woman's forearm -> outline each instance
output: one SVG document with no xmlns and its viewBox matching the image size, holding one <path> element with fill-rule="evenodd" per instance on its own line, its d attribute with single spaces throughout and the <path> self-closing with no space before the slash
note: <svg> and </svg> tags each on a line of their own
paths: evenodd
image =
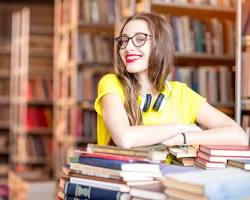
<svg viewBox="0 0 250 200">
<path fill-rule="evenodd" d="M 240 145 L 248 145 L 248 137 L 246 133 L 240 127 L 234 126 L 226 126 L 222 127 L 214 128 L 202 131 L 194 132 L 187 132 L 186 135 L 187 144 L 205 144 L 224 145 L 235 145 L 233 144 Z"/>
<path fill-rule="evenodd" d="M 119 146 L 130 148 L 130 147 L 143 146 L 151 145 L 159 143 L 161 143 L 166 140 L 179 134 L 182 132 L 187 132 L 200 130 L 200 128 L 195 125 L 189 125 L 173 123 L 174 124 L 160 125 L 155 125 L 149 126 L 151 125 L 135 126 L 129 126 L 125 128 L 118 134 L 115 135 L 117 136 L 112 137 L 114 142 Z"/>
</svg>

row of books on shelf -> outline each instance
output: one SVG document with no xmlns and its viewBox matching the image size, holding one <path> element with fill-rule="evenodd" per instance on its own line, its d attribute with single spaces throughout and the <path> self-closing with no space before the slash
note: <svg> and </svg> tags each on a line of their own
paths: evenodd
<svg viewBox="0 0 250 200">
<path fill-rule="evenodd" d="M 36 79 L 30 79 L 28 83 L 27 96 L 29 100 L 41 100 L 52 101 L 53 91 L 52 93 L 53 89 L 52 90 L 53 85 L 52 80 L 46 79 L 42 79 L 38 78 Z"/>
<path fill-rule="evenodd" d="M 162 163 L 170 153 L 173 155 L 182 154 L 183 157 L 190 155 L 194 156 L 194 147 L 185 147 L 186 149 L 176 147 L 167 149 L 166 146 L 159 145 L 146 149 L 141 148 L 129 149 L 102 145 L 88 144 L 86 149 L 79 149 L 75 150 L 75 155 L 70 158 L 69 164 L 63 167 L 57 194 L 57 199 L 72 199 L 76 198 L 93 199 L 149 199 L 162 200 L 174 198 L 183 200 L 188 199 L 235 199 L 247 197 L 250 195 L 249 186 L 250 174 L 246 171 L 232 167 L 228 167 L 224 169 L 205 170 L 201 168 L 189 167 L 180 167 L 173 165 L 166 165 Z M 240 160 L 230 161 L 229 164 L 238 167 L 240 165 L 234 165 L 233 162 L 239 163 L 243 157 L 250 156 L 250 147 L 233 145 L 231 146 L 219 145 L 215 146 L 201 145 L 198 151 L 205 151 L 218 157 L 225 156 L 234 155 L 234 157 L 241 157 Z M 218 180 L 213 177 L 220 177 Z M 248 159 L 248 167 L 250 165 Z M 184 152 L 178 151 L 178 149 Z"/>
<path fill-rule="evenodd" d="M 113 24 L 115 19 L 115 7 L 114 9 L 115 1 L 113 0 L 105 0 L 101 1 L 97 0 L 79 0 L 77 5 L 71 4 L 72 3 L 66 1 L 56 5 L 56 13 L 60 16 L 56 17 L 59 19 L 59 25 L 68 25 L 75 22 L 76 21 L 71 21 L 73 20 L 72 16 L 75 16 L 76 11 L 74 6 L 76 6 L 78 15 L 77 17 L 80 22 L 80 23 L 87 24 L 93 23 L 100 24 Z"/>
<path fill-rule="evenodd" d="M 79 3 L 79 18 L 81 22 L 88 24 L 88 23 L 105 24 L 113 24 L 115 20 L 115 0 L 105 0 L 101 1 L 97 0 L 80 0 Z"/>
<path fill-rule="evenodd" d="M 51 161 L 52 145 L 52 141 L 51 137 L 47 136 L 48 137 L 43 136 L 39 136 L 25 137 L 19 136 L 17 142 L 17 154 L 15 160 L 21 163 L 38 163 L 44 164 L 49 161 Z"/>
<path fill-rule="evenodd" d="M 110 64 L 113 58 L 113 40 L 112 36 L 106 34 L 106 35 L 95 34 L 87 33 L 78 33 L 78 61 L 79 63 L 90 62 L 103 63 Z"/>
<path fill-rule="evenodd" d="M 78 102 L 80 102 L 84 100 L 90 101 L 94 101 L 97 96 L 97 89 L 98 83 L 101 78 L 104 74 L 106 74 L 111 71 L 111 66 L 109 67 L 102 67 L 104 66 L 97 67 L 91 66 L 93 67 L 86 68 L 82 70 L 79 71 L 77 75 L 77 98 Z"/>
<path fill-rule="evenodd" d="M 96 114 L 95 112 L 87 111 L 87 112 L 82 109 L 83 108 L 78 108 L 77 113 L 77 118 L 76 123 L 77 123 L 75 127 L 76 127 L 75 137 L 78 139 L 87 139 L 85 140 L 91 139 L 92 141 L 96 141 Z M 74 123 L 73 120 L 72 123 Z"/>
<path fill-rule="evenodd" d="M 234 22 L 227 20 L 222 21 L 217 18 L 214 18 L 203 20 L 196 18 L 191 18 L 187 16 L 174 16 L 170 18 L 172 19 L 167 19 L 172 25 L 175 37 L 176 51 L 182 53 L 205 53 L 219 55 L 223 55 L 225 54 L 233 56 L 234 54 Z"/>
<path fill-rule="evenodd" d="M 229 104 L 233 102 L 234 97 L 234 93 L 232 89 L 231 84 L 233 81 L 233 75 L 231 70 L 229 66 L 215 66 L 183 67 L 179 67 L 177 66 L 169 76 L 168 80 L 175 80 L 183 82 L 193 89 L 201 95 L 207 98 L 210 103 L 221 104 L 219 103 L 225 104 Z"/>
<path fill-rule="evenodd" d="M 153 3 L 168 3 L 187 4 L 187 3 L 195 5 L 209 5 L 213 6 L 230 7 L 235 7 L 236 5 L 236 0 L 153 0 Z"/>
<path fill-rule="evenodd" d="M 27 114 L 26 119 L 25 117 L 26 122 L 25 124 L 26 128 L 30 129 L 35 128 L 51 128 L 52 126 L 52 121 L 53 117 L 52 114 L 52 110 L 50 107 L 42 106 L 38 107 L 34 106 L 31 106 L 27 108 Z"/>
</svg>

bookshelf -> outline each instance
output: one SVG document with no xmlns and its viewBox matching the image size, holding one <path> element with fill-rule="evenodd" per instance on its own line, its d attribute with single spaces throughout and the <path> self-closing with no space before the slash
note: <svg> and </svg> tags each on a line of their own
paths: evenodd
<svg viewBox="0 0 250 200">
<path fill-rule="evenodd" d="M 6 199 L 8 196 L 8 184 L 7 184 L 9 164 L 9 139 L 10 127 L 9 118 L 10 104 L 9 100 L 10 92 L 10 65 L 11 43 L 11 14 L 14 9 L 14 7 L 12 4 L 4 2 L 0 2 L 0 188 L 1 192 L 0 195 L 0 199 Z"/>
<path fill-rule="evenodd" d="M 52 143 L 53 139 L 52 128 L 53 109 L 52 104 L 53 85 L 52 81 L 53 75 L 53 4 L 36 4 L 20 8 L 12 14 L 11 62 L 10 99 L 11 108 L 10 115 L 10 124 L 11 134 L 10 139 L 11 169 L 15 172 L 19 173 L 26 172 L 30 172 L 38 169 L 41 173 L 52 176 Z"/>
<path fill-rule="evenodd" d="M 113 0 L 56 0 L 54 8 L 55 15 L 54 56 L 54 130 L 55 138 L 54 142 L 55 152 L 55 165 L 54 165 L 56 176 L 58 177 L 60 169 L 68 160 L 68 158 L 76 147 L 83 146 L 87 143 L 96 142 L 96 114 L 93 108 L 97 90 L 97 84 L 101 76 L 111 71 L 113 64 L 113 46 L 114 24 L 114 6 L 116 2 Z"/>
<path fill-rule="evenodd" d="M 172 25 L 175 37 L 176 49 L 175 71 L 167 78 L 170 80 L 176 80 L 185 82 L 196 91 L 207 98 L 208 102 L 229 116 L 234 117 L 235 93 L 234 89 L 235 71 L 235 31 L 236 9 L 232 1 L 217 1 L 213 1 L 213 5 L 199 1 L 192 3 L 178 3 L 178 1 L 165 1 L 155 0 L 151 1 L 147 0 L 138 0 L 124 1 L 120 0 L 116 14 L 117 18 L 116 23 L 117 31 L 125 18 L 136 12 L 144 11 L 156 13 L 160 15 Z"/>
</svg>

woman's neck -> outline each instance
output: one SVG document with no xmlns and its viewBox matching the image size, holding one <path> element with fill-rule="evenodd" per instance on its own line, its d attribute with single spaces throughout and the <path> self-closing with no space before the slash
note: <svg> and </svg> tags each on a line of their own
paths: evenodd
<svg viewBox="0 0 250 200">
<path fill-rule="evenodd" d="M 154 87 L 154 86 L 151 82 L 149 78 L 147 73 L 143 73 L 145 74 L 140 74 L 136 77 L 140 85 L 141 85 L 140 94 L 149 94 L 156 95 L 158 93 Z"/>
</svg>

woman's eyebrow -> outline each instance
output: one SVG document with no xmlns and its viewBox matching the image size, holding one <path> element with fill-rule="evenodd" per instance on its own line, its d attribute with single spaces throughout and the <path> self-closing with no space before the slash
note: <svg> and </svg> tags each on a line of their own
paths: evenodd
<svg viewBox="0 0 250 200">
<path fill-rule="evenodd" d="M 150 33 L 142 32 L 135 32 L 132 36 L 136 35 L 137 34 L 146 34 L 150 35 Z M 128 35 L 123 33 L 121 36 L 128 36 Z"/>
</svg>

